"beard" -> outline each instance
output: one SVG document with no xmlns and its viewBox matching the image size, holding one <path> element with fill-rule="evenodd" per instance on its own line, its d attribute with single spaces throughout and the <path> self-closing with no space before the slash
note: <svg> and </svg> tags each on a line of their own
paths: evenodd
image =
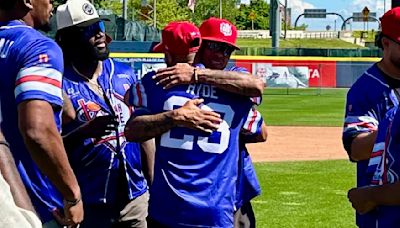
<svg viewBox="0 0 400 228">
<path fill-rule="evenodd" d="M 53 29 L 52 30 L 52 25 L 50 23 L 46 23 L 42 25 L 36 27 L 36 29 L 47 33 L 48 32 L 52 31 Z"/>
<path fill-rule="evenodd" d="M 93 52 L 92 54 L 94 59 L 97 60 L 102 61 L 107 59 L 108 58 L 109 58 L 110 51 L 108 47 L 108 46 L 107 44 L 105 48 L 101 50 L 96 47 L 93 48 Z"/>
</svg>

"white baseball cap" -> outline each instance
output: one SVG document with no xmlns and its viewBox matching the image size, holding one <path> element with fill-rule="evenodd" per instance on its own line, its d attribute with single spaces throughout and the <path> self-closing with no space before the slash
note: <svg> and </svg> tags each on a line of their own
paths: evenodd
<svg viewBox="0 0 400 228">
<path fill-rule="evenodd" d="M 65 3 L 57 7 L 56 17 L 57 21 L 57 30 L 61 30 L 61 29 L 73 26 L 85 27 L 94 23 L 101 20 L 95 8 L 89 1 L 85 0 L 69 0 Z"/>
</svg>

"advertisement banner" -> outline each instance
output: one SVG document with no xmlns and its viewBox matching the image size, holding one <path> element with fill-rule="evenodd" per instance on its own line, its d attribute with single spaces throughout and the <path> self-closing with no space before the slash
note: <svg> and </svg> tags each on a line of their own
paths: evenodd
<svg viewBox="0 0 400 228">
<path fill-rule="evenodd" d="M 317 87 L 330 87 L 332 88 L 336 87 L 336 61 L 297 60 L 251 60 L 241 59 L 236 61 L 236 65 L 247 68 L 252 74 L 264 77 L 268 87 L 289 87 L 294 88 Z"/>
<path fill-rule="evenodd" d="M 264 79 L 267 87 L 279 87 L 300 88 L 305 88 L 309 87 L 309 70 L 307 66 L 274 66 L 270 63 L 252 63 L 252 73 Z"/>
<path fill-rule="evenodd" d="M 248 59 L 232 60 L 229 64 L 236 64 L 237 66 L 244 67 L 251 73 L 263 77 L 268 87 L 286 87 L 295 88 L 318 87 L 336 87 L 336 61 L 312 60 L 306 60 L 302 59 L 296 60 L 264 60 L 252 59 L 250 55 Z M 118 61 L 128 63 L 140 77 L 150 71 L 166 67 L 166 65 L 163 58 L 145 57 L 133 57 L 129 58 L 114 58 Z"/>
<path fill-rule="evenodd" d="M 141 78 L 147 73 L 151 71 L 154 71 L 161 68 L 165 68 L 167 67 L 165 63 L 163 58 L 112 58 L 117 61 L 126 63 L 132 67 L 139 78 Z"/>
</svg>

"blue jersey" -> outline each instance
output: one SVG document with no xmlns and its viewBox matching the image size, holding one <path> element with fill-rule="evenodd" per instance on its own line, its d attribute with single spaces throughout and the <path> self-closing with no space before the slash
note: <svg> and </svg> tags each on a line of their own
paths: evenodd
<svg viewBox="0 0 400 228">
<path fill-rule="evenodd" d="M 237 186 L 236 201 L 236 208 L 239 209 L 244 203 L 248 202 L 255 197 L 261 194 L 261 189 L 250 155 L 247 150 L 246 146 L 246 142 L 252 138 L 256 137 L 260 135 L 262 131 L 262 127 L 263 119 L 261 113 L 259 112 L 253 107 L 249 112 L 246 120 L 241 131 L 241 135 L 239 139 L 239 165 Z M 246 68 L 236 66 L 232 65 L 224 69 L 226 71 L 232 71 L 244 73 L 248 73 L 250 77 L 251 76 Z M 252 102 L 256 105 L 260 105 L 262 98 L 260 97 L 251 98 Z"/>
<path fill-rule="evenodd" d="M 262 127 L 263 119 L 261 113 L 259 112 L 253 107 L 249 112 L 247 118 L 243 127 L 241 131 L 241 135 L 239 139 L 239 149 L 240 153 L 239 164 L 239 171 L 237 187 L 237 197 L 236 208 L 240 208 L 244 203 L 248 202 L 255 197 L 261 194 L 261 189 L 250 155 L 247 150 L 246 144 L 249 140 L 262 134 Z"/>
<path fill-rule="evenodd" d="M 375 64 L 365 72 L 353 85 L 347 94 L 347 98 L 345 120 L 343 134 L 343 143 L 346 150 L 350 151 L 352 140 L 359 134 L 365 132 L 369 132 L 377 129 L 379 124 L 385 117 L 386 112 L 394 106 L 395 102 L 390 95 L 392 92 L 392 86 L 388 85 L 388 77 Z M 368 160 L 366 160 L 357 162 L 357 187 L 369 185 L 372 178 L 373 173 L 368 172 Z M 375 221 L 375 213 L 371 212 L 364 215 L 357 214 L 357 225 L 361 227 L 370 227 Z"/>
<path fill-rule="evenodd" d="M 378 130 L 378 135 L 374 146 L 374 150 L 369 163 L 369 169 L 374 169 L 375 171 L 371 183 L 373 185 L 378 185 L 391 184 L 400 181 L 400 130 L 400 114 L 397 102 L 396 106 L 388 110 L 384 119 L 380 122 Z M 377 227 L 400 227 L 400 206 L 378 206 L 375 210 Z M 393 99 L 397 101 L 396 93 L 392 92 Z"/>
<path fill-rule="evenodd" d="M 123 97 L 125 93 L 136 80 L 136 77 L 130 67 L 122 63 L 108 59 L 103 62 L 103 69 L 97 80 L 99 84 L 103 89 L 106 98 L 101 97 L 89 87 L 89 84 L 70 67 L 65 68 L 63 83 L 63 88 L 70 99 L 76 112 L 76 120 L 62 127 L 67 131 L 72 130 L 89 121 L 99 116 L 112 115 L 116 116 L 119 122 L 118 129 L 118 138 L 116 131 L 99 139 L 90 138 L 85 140 L 83 144 L 72 151 L 67 151 L 71 165 L 77 177 L 81 189 L 83 200 L 86 204 L 100 204 L 104 203 L 111 204 L 115 204 L 117 192 L 118 177 L 122 175 L 127 179 L 128 187 L 125 192 L 129 193 L 125 198 L 133 199 L 141 195 L 147 191 L 147 185 L 144 177 L 141 171 L 140 148 L 139 144 L 125 141 L 124 132 L 124 128 L 133 110 L 124 103 Z M 121 173 L 119 166 L 122 165 L 125 173 Z"/>
<path fill-rule="evenodd" d="M 154 181 L 150 190 L 149 216 L 161 223 L 173 227 L 191 227 L 195 226 L 214 227 L 233 227 L 233 216 L 235 209 L 235 203 L 236 185 L 238 173 L 238 145 L 239 133 L 253 103 L 246 97 L 232 94 L 210 85 L 201 84 L 181 85 L 165 91 L 151 79 L 155 72 L 151 72 L 144 77 L 141 82 L 132 87 L 131 94 L 133 104 L 147 110 L 147 114 L 154 114 L 172 110 L 184 105 L 188 101 L 196 97 L 204 98 L 202 109 L 213 110 L 221 114 L 223 120 L 218 130 L 209 135 L 191 129 L 176 127 L 156 138 L 156 151 L 154 177 Z"/>
<path fill-rule="evenodd" d="M 28 152 L 18 128 L 18 121 L 17 106 L 22 102 L 29 100 L 41 100 L 49 102 L 53 107 L 55 120 L 58 128 L 60 128 L 62 102 L 62 91 L 61 86 L 63 67 L 63 63 L 62 52 L 55 42 L 28 26 L 19 21 L 12 21 L 4 23 L 0 23 L 0 67 L 1 71 L 0 84 L 0 89 L 1 111 L 3 119 L 1 126 L 3 132 L 10 145 L 17 167 L 34 205 L 41 218 L 42 222 L 46 222 L 53 219 L 51 212 L 55 209 L 62 207 L 62 197 L 47 177 L 41 173 Z"/>
</svg>

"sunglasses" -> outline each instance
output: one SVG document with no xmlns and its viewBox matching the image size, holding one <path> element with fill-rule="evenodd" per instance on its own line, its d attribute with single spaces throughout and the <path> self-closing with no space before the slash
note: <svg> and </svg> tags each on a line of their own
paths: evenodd
<svg viewBox="0 0 400 228">
<path fill-rule="evenodd" d="M 100 32 L 105 33 L 105 25 L 103 21 L 99 21 L 91 25 L 84 28 L 83 29 L 83 35 L 85 38 L 86 39 L 90 39 L 90 38 L 95 36 L 96 35 Z"/>
<path fill-rule="evenodd" d="M 220 52 L 224 54 L 224 56 L 229 56 L 235 49 L 231 46 L 223 43 L 215 42 L 207 42 L 207 48 L 212 51 L 215 52 Z"/>
</svg>

